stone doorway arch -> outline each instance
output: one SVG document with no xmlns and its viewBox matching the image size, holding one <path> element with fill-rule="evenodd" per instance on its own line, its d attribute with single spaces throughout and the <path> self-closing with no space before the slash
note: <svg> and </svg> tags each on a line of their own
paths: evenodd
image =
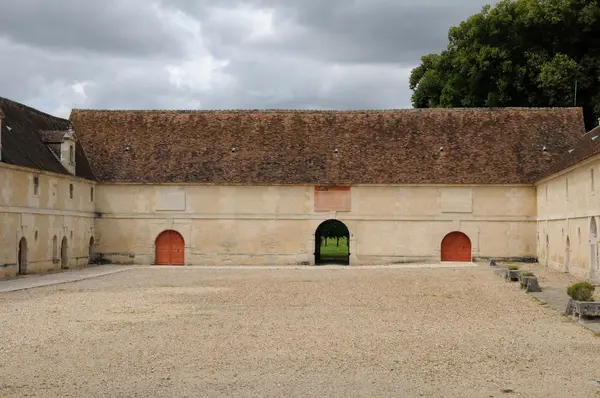
<svg viewBox="0 0 600 398">
<path fill-rule="evenodd" d="M 333 219 L 322 222 L 315 231 L 315 265 L 330 263 L 331 264 L 337 264 L 350 265 L 350 235 L 349 230 L 345 224 L 338 220 Z"/>
<path fill-rule="evenodd" d="M 90 238 L 88 249 L 88 264 L 93 264 L 94 262 L 94 239 L 95 238 L 91 237 Z"/>
<path fill-rule="evenodd" d="M 450 233 L 445 236 L 441 243 L 441 261 L 460 262 L 472 262 L 472 247 L 471 242 L 468 236 L 461 232 L 456 231 Z"/>
<path fill-rule="evenodd" d="M 598 273 L 598 247 L 597 226 L 595 217 L 591 217 L 590 224 L 590 247 L 591 251 L 590 264 L 590 269 L 591 273 Z"/>
<path fill-rule="evenodd" d="M 571 248 L 570 250 L 571 243 L 570 245 L 570 240 L 569 236 L 566 237 L 565 254 L 565 272 L 569 272 L 570 260 L 570 254 Z"/>
<path fill-rule="evenodd" d="M 62 240 L 61 243 L 61 269 L 67 269 L 69 268 L 68 249 L 68 243 L 66 235 Z"/>
<path fill-rule="evenodd" d="M 549 251 L 549 237 L 546 233 L 545 250 L 545 266 L 548 267 L 549 265 L 550 252 Z"/>
<path fill-rule="evenodd" d="M 25 237 L 22 237 L 19 242 L 18 251 L 18 274 L 23 275 L 27 273 L 28 263 L 28 254 L 27 241 Z"/>
<path fill-rule="evenodd" d="M 160 265 L 184 265 L 185 242 L 181 234 L 173 230 L 165 230 L 156 238 L 155 245 L 155 264 Z"/>
</svg>

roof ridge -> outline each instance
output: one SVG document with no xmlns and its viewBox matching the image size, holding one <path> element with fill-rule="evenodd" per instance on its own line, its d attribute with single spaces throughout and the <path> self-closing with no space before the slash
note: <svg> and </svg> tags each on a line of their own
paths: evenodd
<svg viewBox="0 0 600 398">
<path fill-rule="evenodd" d="M 16 101 L 3 97 L 0 96 L 0 104 L 5 101 L 5 102 L 13 104 L 22 108 L 27 111 L 35 113 L 39 115 L 47 117 L 58 120 L 64 122 L 70 123 L 70 120 L 52 115 L 32 107 Z"/>
<path fill-rule="evenodd" d="M 135 113 L 345 113 L 349 114 L 372 113 L 393 113 L 426 112 L 444 112 L 448 113 L 465 112 L 477 112 L 530 111 L 542 111 L 547 112 L 560 110 L 563 111 L 570 111 L 582 109 L 579 107 L 498 107 L 490 108 L 480 107 L 466 108 L 404 108 L 370 109 L 352 109 L 348 110 L 338 109 L 287 109 L 267 108 L 263 109 L 255 108 L 241 109 L 243 108 L 221 109 L 103 109 L 81 108 L 73 108 L 71 112 L 126 113 L 126 112 Z"/>
</svg>

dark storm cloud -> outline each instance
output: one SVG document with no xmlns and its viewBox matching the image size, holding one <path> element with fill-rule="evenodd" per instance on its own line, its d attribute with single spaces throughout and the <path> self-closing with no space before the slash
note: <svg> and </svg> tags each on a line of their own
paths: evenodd
<svg viewBox="0 0 600 398">
<path fill-rule="evenodd" d="M 0 13 L 0 36 L 8 37 L 15 42 L 56 51 L 74 50 L 135 55 L 156 54 L 169 54 L 178 53 L 181 49 L 176 30 L 162 23 L 159 16 L 160 9 L 150 6 L 143 6 L 142 1 L 118 0 L 4 0 Z"/>
<path fill-rule="evenodd" d="M 67 116 L 72 107 L 149 109 L 154 108 L 302 108 L 341 109 L 410 107 L 408 75 L 422 55 L 441 50 L 447 43 L 447 29 L 479 10 L 486 2 L 482 0 L 352 0 L 230 0 L 4 0 L 0 14 L 0 96 L 5 96 L 52 113 Z"/>
<path fill-rule="evenodd" d="M 485 3 L 481 0 L 448 1 L 444 0 L 412 0 L 408 1 L 392 0 L 303 0 L 283 2 L 271 0 L 256 0 L 244 2 L 233 1 L 228 7 L 232 8 L 249 7 L 273 9 L 273 23 L 286 35 L 285 40 L 267 42 L 252 46 L 274 51 L 300 53 L 323 61 L 340 62 L 367 62 L 371 63 L 390 62 L 414 65 L 421 55 L 441 50 L 447 42 L 447 32 L 449 27 L 457 24 L 467 16 L 480 10 Z M 172 0 L 174 4 L 203 21 L 205 30 L 213 40 L 214 50 L 218 51 L 228 47 L 232 51 L 246 40 L 246 26 L 230 24 L 218 19 L 211 19 L 211 10 L 218 9 L 220 2 L 207 0 L 198 3 L 191 0 Z"/>
</svg>

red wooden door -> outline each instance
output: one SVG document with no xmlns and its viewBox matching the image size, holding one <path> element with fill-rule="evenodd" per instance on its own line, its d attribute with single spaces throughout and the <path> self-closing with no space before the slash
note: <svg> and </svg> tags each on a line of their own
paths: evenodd
<svg viewBox="0 0 600 398">
<path fill-rule="evenodd" d="M 471 252 L 471 243 L 468 237 L 464 234 L 460 232 L 452 232 L 443 239 L 441 247 L 441 260 L 445 261 L 468 262 L 472 261 Z"/>
<path fill-rule="evenodd" d="M 184 241 L 182 236 L 177 231 L 168 230 L 160 234 L 156 240 L 156 265 L 184 265 Z"/>
</svg>

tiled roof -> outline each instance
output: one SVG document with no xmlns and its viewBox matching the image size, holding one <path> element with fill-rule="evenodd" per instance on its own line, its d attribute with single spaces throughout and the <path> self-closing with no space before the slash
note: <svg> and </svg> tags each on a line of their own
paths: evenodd
<svg viewBox="0 0 600 398">
<path fill-rule="evenodd" d="M 42 140 L 41 131 L 67 131 L 71 124 L 69 120 L 58 118 L 10 100 L 0 97 L 0 108 L 5 117 L 2 124 L 2 162 L 42 170 L 64 174 L 69 174 L 56 157 Z M 77 176 L 89 179 L 95 179 L 91 169 L 80 145 L 78 143 L 76 147 Z"/>
<path fill-rule="evenodd" d="M 600 126 L 599 126 L 584 135 L 574 144 L 565 150 L 561 159 L 539 177 L 544 178 L 570 167 L 600 153 Z"/>
<path fill-rule="evenodd" d="M 68 132 L 68 130 L 57 130 L 51 131 L 53 130 L 49 131 L 40 131 L 40 136 L 43 142 L 47 144 L 50 143 L 62 143 L 64 140 L 65 136 Z"/>
<path fill-rule="evenodd" d="M 85 150 L 95 175 L 101 180 L 125 182 L 182 182 L 260 184 L 317 184 L 321 185 L 430 183 L 455 184 L 532 183 L 552 166 L 584 134 L 584 121 L 580 108 L 520 108 L 472 109 L 429 109 L 374 111 L 131 111 L 73 110 L 71 117 L 78 138 Z"/>
</svg>

